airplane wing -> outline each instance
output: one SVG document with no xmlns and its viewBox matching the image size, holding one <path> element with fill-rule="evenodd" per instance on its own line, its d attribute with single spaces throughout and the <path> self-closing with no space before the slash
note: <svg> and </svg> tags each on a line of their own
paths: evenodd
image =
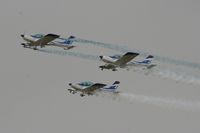
<svg viewBox="0 0 200 133">
<path fill-rule="evenodd" d="M 105 85 L 106 87 L 106 84 L 96 83 L 91 86 L 84 89 L 84 91 L 88 92 L 92 92 L 99 89 L 104 87 Z"/>
<path fill-rule="evenodd" d="M 46 45 L 50 42 L 60 37 L 59 35 L 52 34 L 48 34 L 46 35 L 40 39 L 35 42 L 34 41 L 34 45 L 38 46 L 42 46 Z"/>
<path fill-rule="evenodd" d="M 121 65 L 119 66 L 124 65 L 129 62 L 134 58 L 140 54 L 138 53 L 128 52 L 120 58 L 114 63 L 117 65 Z"/>
</svg>

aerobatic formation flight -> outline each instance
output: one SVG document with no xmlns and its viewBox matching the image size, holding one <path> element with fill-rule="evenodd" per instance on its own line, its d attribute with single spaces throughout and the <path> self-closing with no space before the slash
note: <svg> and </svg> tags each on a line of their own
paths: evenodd
<svg viewBox="0 0 200 133">
<path fill-rule="evenodd" d="M 130 61 L 139 55 L 139 53 L 132 52 L 128 52 L 123 55 L 105 56 L 99 56 L 100 60 L 107 64 L 98 67 L 102 69 L 100 70 L 106 69 L 110 69 L 113 71 L 117 71 L 117 68 L 124 68 L 128 69 L 130 67 L 128 66 L 142 67 L 148 69 L 150 69 L 156 66 L 156 64 L 152 64 L 152 61 L 154 57 L 151 55 L 147 56 L 144 60 L 140 61 L 134 61 L 132 62 Z M 42 48 L 46 46 L 55 46 L 63 48 L 65 50 L 71 49 L 72 48 L 76 46 L 72 45 L 76 38 L 73 36 L 71 36 L 67 38 L 60 38 L 60 36 L 55 34 L 49 34 L 43 35 L 45 34 L 26 35 L 22 34 L 21 36 L 26 42 L 21 44 L 24 48 L 28 48 L 36 50 L 37 50 L 38 45 L 41 49 Z M 112 85 L 109 85 L 101 83 L 94 83 L 90 81 L 84 81 L 84 82 L 72 84 L 73 83 L 69 83 L 70 88 L 71 87 L 68 91 L 73 94 L 80 92 L 80 96 L 82 97 L 86 95 L 93 95 L 99 92 L 107 92 L 115 94 L 117 94 L 120 92 L 117 89 L 120 83 L 119 81 L 115 81 Z"/>
</svg>

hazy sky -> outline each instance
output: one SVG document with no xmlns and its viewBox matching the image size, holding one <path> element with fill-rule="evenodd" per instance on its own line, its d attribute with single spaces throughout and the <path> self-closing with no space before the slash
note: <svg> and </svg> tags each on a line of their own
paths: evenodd
<svg viewBox="0 0 200 133">
<path fill-rule="evenodd" d="M 141 72 L 121 70 L 116 72 L 99 70 L 98 66 L 103 64 L 100 61 L 88 60 L 71 56 L 64 56 L 36 51 L 22 48 L 20 44 L 23 40 L 21 39 L 20 34 L 51 33 L 55 33 L 67 38 L 70 34 L 81 38 L 114 44 L 119 44 L 153 54 L 160 55 L 176 59 L 200 63 L 199 43 L 200 27 L 200 2 L 193 0 L 136 0 L 132 1 L 128 0 L 65 0 L 17 0 L 13 1 L 9 0 L 1 0 L 0 5 L 0 31 L 1 35 L 0 56 L 1 65 L 0 74 L 0 132 L 7 133 L 32 133 L 79 132 L 96 133 L 108 132 L 145 133 L 143 132 L 156 133 L 199 133 L 200 114 L 199 101 L 200 85 L 182 82 L 178 82 L 172 79 L 174 75 L 168 75 L 171 79 L 153 75 L 147 76 Z M 88 80 L 110 84 L 116 80 L 122 81 L 119 90 L 127 94 L 131 94 L 124 98 L 114 100 L 108 96 L 79 97 L 79 95 L 70 95 L 67 90 L 69 82 L 79 82 L 84 80 Z M 76 48 L 69 50 L 72 52 L 79 52 L 91 55 L 99 55 L 104 54 L 111 55 L 119 52 L 82 44 L 78 44 Z M 189 68 L 181 68 L 181 72 L 189 71 Z M 196 74 L 199 75 L 199 70 L 195 70 Z M 164 68 L 173 68 L 164 66 Z"/>
</svg>

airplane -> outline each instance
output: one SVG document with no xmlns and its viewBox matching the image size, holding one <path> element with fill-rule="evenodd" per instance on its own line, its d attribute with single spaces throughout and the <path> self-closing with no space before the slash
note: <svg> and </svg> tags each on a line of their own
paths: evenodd
<svg viewBox="0 0 200 133">
<path fill-rule="evenodd" d="M 112 71 L 117 71 L 118 66 L 120 68 L 127 68 L 127 70 L 129 66 L 136 66 L 147 67 L 145 68 L 150 69 L 156 66 L 155 64 L 151 64 L 151 62 L 153 58 L 152 54 L 151 56 L 150 54 L 145 60 L 141 61 L 137 61 L 131 62 L 131 60 L 135 58 L 135 57 L 139 55 L 139 53 L 128 52 L 123 55 L 106 56 L 99 56 L 100 60 L 106 63 L 105 65 L 104 65 L 98 67 L 102 69 L 100 70 L 107 69 L 112 69 Z"/>
<path fill-rule="evenodd" d="M 106 64 L 98 67 L 102 69 L 100 70 L 107 69 L 112 69 L 112 71 L 117 71 L 117 67 L 124 68 L 126 67 L 128 62 L 129 62 L 134 58 L 140 54 L 138 53 L 128 52 L 123 55 L 106 56 L 98 56 L 101 58 L 99 59 L 106 63 Z"/>
<path fill-rule="evenodd" d="M 119 81 L 115 81 L 112 85 L 110 85 L 99 83 L 94 83 L 90 81 L 84 81 L 82 82 L 74 84 L 70 83 L 69 82 L 69 86 L 73 89 L 68 89 L 69 92 L 73 94 L 76 94 L 78 92 L 82 93 L 79 95 L 82 97 L 86 95 L 91 96 L 89 95 L 94 95 L 96 93 L 101 91 L 106 92 L 110 92 L 116 94 L 120 92 L 118 91 L 117 90 L 118 86 L 120 83 Z"/>
<path fill-rule="evenodd" d="M 63 48 L 65 50 L 71 49 L 72 48 L 76 46 L 72 45 L 73 41 L 74 43 L 75 37 L 73 36 L 68 37 L 70 38 L 60 38 L 60 36 L 55 34 L 48 34 L 46 35 L 42 34 L 28 35 L 22 34 L 21 36 L 26 42 L 21 44 L 24 48 L 28 48 L 32 49 L 37 50 L 37 46 L 40 46 L 41 48 L 47 46 L 55 46 Z"/>
</svg>

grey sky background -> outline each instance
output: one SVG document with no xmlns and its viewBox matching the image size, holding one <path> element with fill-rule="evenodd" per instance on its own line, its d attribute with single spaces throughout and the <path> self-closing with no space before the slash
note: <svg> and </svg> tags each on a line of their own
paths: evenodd
<svg viewBox="0 0 200 133">
<path fill-rule="evenodd" d="M 73 132 L 113 132 L 142 133 L 146 132 L 153 133 L 186 133 L 190 132 L 195 133 L 199 133 L 200 129 L 199 125 L 200 119 L 199 111 L 187 111 L 167 106 L 161 106 L 138 101 L 120 100 L 112 100 L 111 98 L 99 96 L 88 97 L 82 98 L 77 95 L 70 95 L 66 90 L 69 82 L 77 82 L 85 80 L 90 80 L 96 82 L 104 82 L 110 84 L 116 80 L 121 81 L 120 87 L 120 91 L 139 96 L 141 95 L 155 98 L 180 99 L 187 101 L 200 101 L 199 94 L 199 85 L 188 84 L 158 77 L 151 75 L 147 76 L 141 73 L 132 71 L 120 70 L 118 72 L 104 71 L 100 71 L 97 67 L 103 63 L 98 61 L 88 60 L 71 56 L 64 56 L 40 52 L 22 48 L 20 44 L 22 40 L 19 35 L 23 33 L 29 34 L 42 33 L 55 33 L 67 38 L 70 34 L 81 38 L 114 44 L 120 44 L 135 49 L 162 56 L 199 63 L 200 57 L 199 51 L 200 19 L 200 2 L 193 0 L 137 0 L 133 1 L 125 0 L 121 1 L 117 0 L 66 0 L 36 0 L 32 1 L 28 0 L 1 0 L 0 5 L 0 16 L 1 20 L 0 29 L 1 38 L 0 53 L 1 66 L 0 73 L 0 131 L 6 133 L 14 132 L 16 133 Z M 96 55 L 105 54 L 111 55 L 119 52 L 95 47 L 84 44 L 80 44 L 75 48 L 69 51 Z M 187 71 L 188 69 L 182 67 L 183 71 Z M 198 74 L 200 71 L 194 71 Z"/>
</svg>

